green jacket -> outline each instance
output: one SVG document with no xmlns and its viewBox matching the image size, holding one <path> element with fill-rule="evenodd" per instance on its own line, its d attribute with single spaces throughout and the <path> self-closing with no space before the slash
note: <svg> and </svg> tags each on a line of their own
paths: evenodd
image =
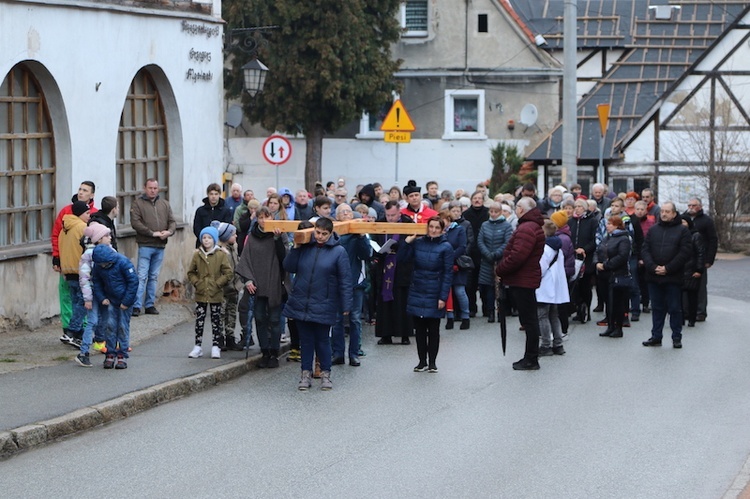
<svg viewBox="0 0 750 499">
<path fill-rule="evenodd" d="M 217 247 L 215 247 L 208 253 L 201 248 L 197 249 L 192 258 L 187 275 L 188 279 L 195 289 L 195 301 L 201 303 L 222 303 L 224 296 L 223 287 L 233 278 L 233 272 L 226 253 Z"/>
</svg>

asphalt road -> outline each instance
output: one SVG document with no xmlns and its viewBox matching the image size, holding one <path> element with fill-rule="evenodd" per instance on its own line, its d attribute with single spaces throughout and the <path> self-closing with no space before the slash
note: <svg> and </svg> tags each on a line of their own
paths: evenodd
<svg viewBox="0 0 750 499">
<path fill-rule="evenodd" d="M 507 358 L 500 353 L 498 327 L 474 319 L 471 330 L 444 332 L 438 363 L 440 374 L 412 373 L 416 358 L 415 346 L 375 346 L 371 329 L 366 330 L 366 355 L 361 367 L 335 366 L 332 392 L 297 392 L 299 365 L 285 362 L 279 370 L 257 371 L 209 391 L 156 408 L 123 421 L 0 462 L 0 489 L 5 497 L 358 497 L 667 498 L 721 498 L 741 469 L 750 452 L 750 378 L 747 373 L 750 338 L 744 325 L 745 302 L 714 296 L 708 322 L 685 331 L 684 348 L 645 348 L 639 343 L 649 336 L 648 314 L 619 340 L 597 337 L 602 329 L 592 323 L 576 327 L 566 345 L 567 355 L 543 359 L 540 372 L 513 372 L 510 365 L 522 355 L 523 336 L 512 320 Z"/>
</svg>

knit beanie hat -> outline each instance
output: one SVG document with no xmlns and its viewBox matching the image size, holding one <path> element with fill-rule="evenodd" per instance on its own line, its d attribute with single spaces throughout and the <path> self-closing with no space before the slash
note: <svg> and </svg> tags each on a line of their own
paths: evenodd
<svg viewBox="0 0 750 499">
<path fill-rule="evenodd" d="M 219 241 L 224 242 L 228 241 L 236 232 L 236 227 L 232 224 L 224 222 L 213 221 L 211 224 L 212 227 L 216 228 L 218 233 Z"/>
<path fill-rule="evenodd" d="M 211 226 L 208 226 L 201 230 L 199 237 L 199 241 L 202 243 L 203 236 L 206 234 L 210 235 L 213 238 L 215 246 L 219 242 L 219 237 L 218 232 L 216 228 Z"/>
<path fill-rule="evenodd" d="M 376 217 L 377 219 L 377 213 L 375 209 L 371 207 L 368 210 L 368 216 L 375 219 Z"/>
<path fill-rule="evenodd" d="M 568 214 L 564 211 L 556 211 L 549 217 L 555 224 L 559 228 L 560 228 L 567 224 L 568 218 Z"/>
<path fill-rule="evenodd" d="M 92 243 L 96 244 L 104 237 L 110 235 L 111 232 L 109 228 L 108 228 L 102 224 L 95 222 L 93 222 L 85 228 L 83 234 L 90 239 Z"/>
<path fill-rule="evenodd" d="M 412 193 L 417 192 L 415 193 L 420 193 L 421 191 L 421 187 L 417 186 L 416 181 L 414 180 L 409 180 L 407 184 L 403 189 L 403 193 L 405 197 Z"/>
<path fill-rule="evenodd" d="M 85 202 L 78 200 L 73 203 L 72 208 L 72 213 L 76 216 L 80 216 L 90 210 L 90 209 L 89 205 Z"/>
</svg>

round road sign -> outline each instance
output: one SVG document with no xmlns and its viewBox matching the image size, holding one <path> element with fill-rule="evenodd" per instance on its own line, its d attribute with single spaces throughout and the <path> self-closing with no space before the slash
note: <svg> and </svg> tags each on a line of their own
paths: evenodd
<svg viewBox="0 0 750 499">
<path fill-rule="evenodd" d="M 264 142 L 262 150 L 263 156 L 270 164 L 278 166 L 288 161 L 292 154 L 292 147 L 290 141 L 285 137 L 278 135 L 272 135 Z"/>
</svg>

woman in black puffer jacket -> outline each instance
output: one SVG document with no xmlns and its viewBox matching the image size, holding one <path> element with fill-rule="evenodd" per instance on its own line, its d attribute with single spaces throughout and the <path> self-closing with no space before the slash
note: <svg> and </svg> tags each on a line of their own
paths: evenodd
<svg viewBox="0 0 750 499">
<path fill-rule="evenodd" d="M 598 223 L 595 215 L 588 211 L 588 205 L 584 199 L 575 200 L 573 216 L 568 221 L 572 240 L 575 250 L 576 258 L 584 260 L 585 275 L 576 282 L 574 295 L 570 298 L 578 314 L 572 320 L 578 320 L 583 323 L 590 319 L 590 307 L 592 299 L 592 288 L 595 271 L 593 259 L 596 248 L 596 231 Z"/>
<path fill-rule="evenodd" d="M 419 363 L 414 369 L 415 373 L 427 371 L 437 374 L 437 367 L 435 362 L 439 347 L 439 332 L 440 320 L 445 314 L 445 308 L 452 282 L 453 249 L 443 234 L 445 223 L 439 216 L 433 216 L 428 221 L 428 235 L 419 238 L 415 235 L 408 236 L 398 250 L 397 259 L 404 262 L 413 261 L 413 273 L 407 301 L 407 313 L 413 317 L 419 359 Z"/>
<path fill-rule="evenodd" d="M 607 235 L 596 250 L 596 271 L 608 275 L 608 329 L 599 336 L 618 338 L 623 336 L 622 327 L 630 292 L 630 287 L 615 287 L 614 283 L 616 278 L 629 275 L 629 263 L 631 248 L 629 234 L 620 216 L 614 215 L 609 218 L 606 224 Z"/>
</svg>

